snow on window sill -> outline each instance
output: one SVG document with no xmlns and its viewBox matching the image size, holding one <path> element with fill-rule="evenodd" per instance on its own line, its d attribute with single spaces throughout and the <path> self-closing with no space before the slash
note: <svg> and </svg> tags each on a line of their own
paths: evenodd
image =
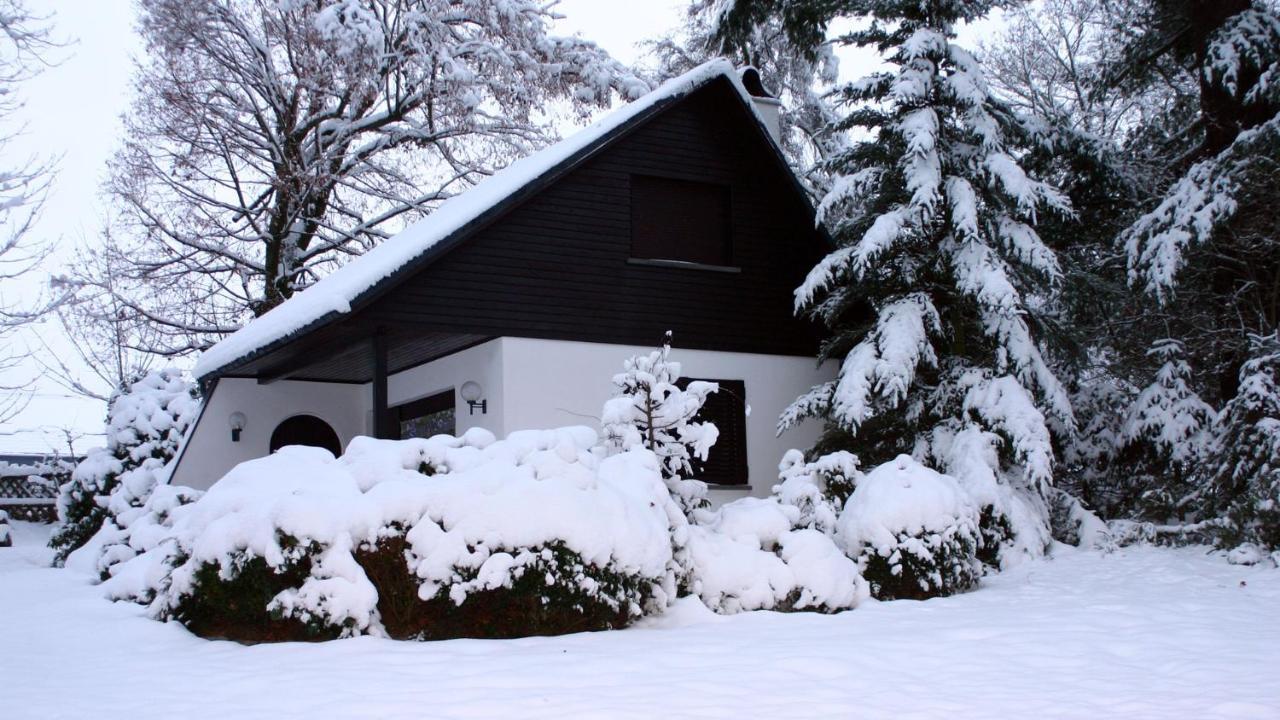
<svg viewBox="0 0 1280 720">
<path fill-rule="evenodd" d="M 751 490 L 751 486 L 745 483 L 741 484 L 730 484 L 708 483 L 707 484 L 708 489 L 712 491 L 733 491 L 748 492 Z"/>
<path fill-rule="evenodd" d="M 632 265 L 698 270 L 727 273 L 741 273 L 741 267 L 708 264 L 677 260 L 649 258 L 629 258 L 627 262 Z"/>
</svg>

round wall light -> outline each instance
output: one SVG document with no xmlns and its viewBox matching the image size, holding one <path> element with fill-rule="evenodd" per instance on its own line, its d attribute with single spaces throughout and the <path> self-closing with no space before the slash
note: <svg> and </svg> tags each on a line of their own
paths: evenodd
<svg viewBox="0 0 1280 720">
<path fill-rule="evenodd" d="M 240 442 L 241 431 L 246 427 L 247 421 L 246 415 L 242 412 L 236 411 L 229 416 L 229 423 L 231 430 L 231 438 L 233 442 Z"/>
<path fill-rule="evenodd" d="M 474 381 L 466 381 L 461 387 L 459 391 L 463 400 L 467 402 L 469 409 L 469 414 L 473 414 L 478 407 L 482 414 L 487 414 L 487 400 L 483 398 L 483 390 L 480 384 Z"/>
</svg>

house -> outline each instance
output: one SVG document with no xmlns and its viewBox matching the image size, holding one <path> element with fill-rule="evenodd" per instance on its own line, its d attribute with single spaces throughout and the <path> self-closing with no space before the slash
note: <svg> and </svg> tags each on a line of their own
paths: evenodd
<svg viewBox="0 0 1280 720">
<path fill-rule="evenodd" d="M 484 428 L 500 436 L 515 430 L 581 424 L 594 426 L 624 358 L 653 349 L 669 329 L 686 377 L 720 381 L 724 388 L 703 411 L 720 426 L 721 438 L 701 472 L 722 501 L 744 493 L 768 494 L 785 448 L 811 446 L 820 428 L 809 424 L 775 436 L 778 414 L 798 395 L 835 374 L 817 366 L 818 328 L 793 314 L 793 292 L 830 242 L 815 226 L 813 208 L 776 144 L 778 101 L 766 94 L 755 71 L 715 60 L 663 85 L 567 139 L 506 168 L 228 337 L 202 355 L 194 371 L 207 393 L 203 410 L 180 454 L 172 482 L 205 489 L 236 464 L 297 442 L 338 450 L 358 434 L 395 438 Z"/>
</svg>

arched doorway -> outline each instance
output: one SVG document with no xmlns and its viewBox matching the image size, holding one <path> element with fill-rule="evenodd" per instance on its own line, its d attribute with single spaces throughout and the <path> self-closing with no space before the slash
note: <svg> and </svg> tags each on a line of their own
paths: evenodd
<svg viewBox="0 0 1280 720">
<path fill-rule="evenodd" d="M 317 447 L 328 450 L 336 456 L 340 455 L 342 451 L 339 437 L 330 425 L 318 417 L 304 414 L 291 417 L 283 421 L 276 427 L 271 436 L 269 449 L 272 454 L 282 447 L 289 445 L 301 445 Z"/>
</svg>

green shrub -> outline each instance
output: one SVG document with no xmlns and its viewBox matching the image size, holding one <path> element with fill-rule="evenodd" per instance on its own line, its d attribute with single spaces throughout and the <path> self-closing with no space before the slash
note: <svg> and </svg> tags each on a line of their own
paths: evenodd
<svg viewBox="0 0 1280 720">
<path fill-rule="evenodd" d="M 57 505 L 59 523 L 50 538 L 49 545 L 54 551 L 54 564 L 59 567 L 64 564 L 68 555 L 85 544 L 101 527 L 107 515 L 105 504 L 107 498 L 119 485 L 119 478 L 122 466 L 119 460 L 103 450 L 99 449 L 91 452 L 71 476 L 71 480 L 61 487 Z"/>
<path fill-rule="evenodd" d="M 356 559 L 378 591 L 378 611 L 387 634 L 396 639 L 509 638 L 542 635 L 554 635 L 621 628 L 631 624 L 649 599 L 651 581 L 592 565 L 559 542 L 536 548 L 504 550 L 518 560 L 509 585 L 491 588 L 477 587 L 477 568 L 455 568 L 455 581 L 443 586 L 425 600 L 419 596 L 420 583 L 405 560 L 408 546 L 403 534 L 393 533 L 356 552 Z M 457 590 L 469 587 L 465 594 Z"/>
<path fill-rule="evenodd" d="M 213 562 L 202 563 L 195 569 L 189 592 L 184 593 L 172 603 L 162 617 L 179 621 L 193 633 L 204 638 L 233 640 L 243 642 L 314 641 L 335 639 L 343 635 L 343 627 L 330 625 L 320 621 L 307 622 L 283 615 L 280 611 L 269 609 L 274 598 L 283 591 L 301 586 L 311 573 L 314 559 L 322 549 L 313 542 L 302 546 L 293 538 L 281 536 L 278 542 L 286 550 L 284 565 L 273 568 L 264 558 L 244 553 L 234 556 L 227 567 Z M 175 567 L 184 564 L 188 558 L 174 558 Z"/>
<path fill-rule="evenodd" d="M 982 514 L 970 495 L 954 478 L 934 471 L 908 456 L 902 455 L 873 469 L 859 480 L 838 521 L 837 534 L 847 555 L 858 561 L 864 579 L 869 583 L 872 596 L 878 599 L 924 599 L 955 594 L 975 587 L 982 572 L 979 549 L 990 562 L 997 562 L 1003 541 L 1012 533 L 1010 523 L 994 511 L 988 514 L 986 533 L 980 530 Z"/>
<path fill-rule="evenodd" d="M 60 487 L 57 508 L 59 524 L 48 544 L 55 551 L 54 564 L 61 567 L 71 553 L 84 545 L 103 527 L 104 521 L 125 509 L 141 507 L 160 478 L 160 470 L 174 457 L 187 429 L 194 421 L 199 409 L 198 388 L 185 380 L 180 370 L 164 369 L 140 376 L 117 390 L 110 399 L 106 424 L 107 446 L 90 451 L 71 473 L 69 480 Z M 113 508 L 112 495 L 122 492 L 126 495 Z"/>
<path fill-rule="evenodd" d="M 976 587 L 981 574 L 981 566 L 976 557 L 977 539 L 963 527 L 955 526 L 942 533 L 925 533 L 917 535 L 898 533 L 895 547 L 878 549 L 868 547 L 860 559 L 863 577 L 870 583 L 872 596 L 882 600 L 905 599 L 925 599 L 956 594 Z"/>
<path fill-rule="evenodd" d="M 375 542 L 357 549 L 353 556 L 377 591 L 377 611 L 387 636 L 398 639 L 506 638 L 563 634 L 625 627 L 638 617 L 651 594 L 651 581 L 592 565 L 560 543 L 509 552 L 517 560 L 509 586 L 484 588 L 476 568 L 456 568 L 455 579 L 425 600 L 420 597 L 421 584 L 407 561 L 409 546 L 399 526 Z M 353 621 L 338 623 L 318 616 L 290 617 L 272 606 L 280 593 L 300 587 L 314 573 L 317 558 L 324 549 L 315 543 L 300 544 L 294 538 L 279 537 L 286 559 L 280 567 L 273 567 L 261 556 L 237 554 L 226 567 L 209 561 L 196 567 L 188 591 L 182 593 L 161 617 L 177 620 L 198 636 L 252 643 L 262 642 L 330 640 L 353 634 Z M 175 566 L 184 564 L 188 558 L 176 557 Z"/>
<path fill-rule="evenodd" d="M 999 511 L 992 505 L 988 505 L 982 508 L 979 519 L 976 558 L 983 566 L 997 570 L 1001 568 L 1000 559 L 1001 549 L 1014 540 L 1014 533 L 1012 525 L 1006 515 Z"/>
</svg>

